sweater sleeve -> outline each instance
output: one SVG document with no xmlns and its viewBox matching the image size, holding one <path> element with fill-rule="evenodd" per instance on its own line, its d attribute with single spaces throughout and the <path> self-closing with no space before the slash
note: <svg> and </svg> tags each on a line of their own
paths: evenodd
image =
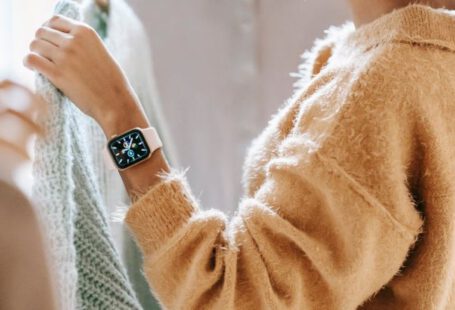
<svg viewBox="0 0 455 310">
<path fill-rule="evenodd" d="M 126 220 L 144 254 L 144 271 L 151 287 L 162 304 L 170 309 L 355 309 L 373 295 L 398 274 L 422 227 L 422 220 L 414 209 L 408 193 L 389 187 L 386 180 L 378 182 L 378 188 L 389 188 L 387 200 L 377 198 L 368 187 L 362 185 L 356 172 L 348 173 L 343 165 L 323 152 L 311 152 L 308 148 L 308 136 L 303 133 L 294 133 L 284 140 L 277 155 L 267 164 L 265 181 L 255 194 L 242 200 L 235 215 L 230 221 L 219 211 L 201 209 L 191 193 L 184 176 L 173 174 L 167 176 L 138 200 L 128 211 Z M 401 221 L 400 215 L 385 201 L 394 201 L 407 208 L 406 222 Z M 386 159 L 400 170 L 403 163 Z M 350 148 L 348 142 L 343 147 Z"/>
</svg>

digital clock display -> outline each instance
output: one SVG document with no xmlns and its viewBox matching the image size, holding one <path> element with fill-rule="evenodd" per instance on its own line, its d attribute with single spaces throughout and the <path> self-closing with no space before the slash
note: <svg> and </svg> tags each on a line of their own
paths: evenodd
<svg viewBox="0 0 455 310">
<path fill-rule="evenodd" d="M 134 129 L 122 135 L 111 140 L 108 145 L 108 148 L 115 162 L 120 169 L 124 169 L 131 166 L 136 164 L 148 158 L 150 154 L 150 150 L 147 144 L 141 131 L 137 129 Z"/>
</svg>

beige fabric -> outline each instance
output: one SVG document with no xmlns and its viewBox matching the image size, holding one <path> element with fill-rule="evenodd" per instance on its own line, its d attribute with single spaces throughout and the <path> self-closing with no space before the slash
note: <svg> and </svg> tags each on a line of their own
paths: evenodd
<svg viewBox="0 0 455 310">
<path fill-rule="evenodd" d="M 10 186 L 0 181 L 0 309 L 17 310 L 27 310 L 31 309 L 42 310 L 50 310 L 55 309 L 54 293 L 49 272 L 49 268 L 41 235 L 35 215 L 29 202 L 24 196 Z"/>
<path fill-rule="evenodd" d="M 455 269 L 455 102 L 455 18 L 449 11 L 418 5 L 412 5 L 393 12 L 355 30 L 351 23 L 329 29 L 326 39 L 317 41 L 303 68 L 305 85 L 273 119 L 251 148 L 245 164 L 245 194 L 234 217 L 228 220 L 224 214 L 215 210 L 202 210 L 193 196 L 183 176 L 171 173 L 139 199 L 129 210 L 126 220 L 144 253 L 144 268 L 150 284 L 166 309 L 394 309 L 407 310 L 455 309 L 454 287 Z"/>
</svg>

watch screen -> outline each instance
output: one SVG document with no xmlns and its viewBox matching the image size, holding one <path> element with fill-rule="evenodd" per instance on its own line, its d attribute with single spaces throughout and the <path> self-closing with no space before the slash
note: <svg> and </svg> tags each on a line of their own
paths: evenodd
<svg viewBox="0 0 455 310">
<path fill-rule="evenodd" d="M 113 138 L 108 145 L 109 150 L 117 165 L 120 169 L 124 169 L 137 163 L 143 160 L 148 158 L 150 154 L 150 150 L 147 144 L 141 131 L 137 129 L 134 129 L 118 137 Z"/>
</svg>

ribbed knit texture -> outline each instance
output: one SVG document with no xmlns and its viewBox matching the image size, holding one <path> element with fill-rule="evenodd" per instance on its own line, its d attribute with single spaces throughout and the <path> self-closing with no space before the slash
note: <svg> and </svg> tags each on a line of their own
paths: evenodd
<svg viewBox="0 0 455 310">
<path fill-rule="evenodd" d="M 77 301 L 76 295 L 77 281 L 76 254 L 74 245 L 75 223 L 77 209 L 73 198 L 74 184 L 72 177 L 72 165 L 70 164 L 73 160 L 69 127 L 71 108 L 67 100 L 47 79 L 39 75 L 36 82 L 37 91 L 48 103 L 48 117 L 42 120 L 42 125 L 47 131 L 46 135 L 38 138 L 35 145 L 34 178 L 34 185 L 33 194 L 46 235 L 49 240 L 50 256 L 53 266 L 52 271 L 56 279 L 56 286 L 58 290 L 59 308 L 64 309 L 76 309 Z M 79 12 L 75 6 L 67 4 L 62 4 L 55 9 L 63 15 L 73 18 L 79 18 Z"/>
<path fill-rule="evenodd" d="M 37 82 L 37 90 L 49 104 L 49 111 L 43 123 L 47 135 L 37 141 L 36 151 L 37 157 L 34 167 L 36 182 L 34 192 L 39 204 L 39 210 L 50 241 L 54 269 L 57 276 L 60 304 L 60 309 L 140 309 L 117 252 L 113 245 L 110 229 L 107 221 L 105 208 L 88 154 L 88 139 L 84 131 L 93 121 L 81 112 L 46 79 L 39 75 Z M 72 1 L 63 0 L 57 4 L 55 12 L 76 19 L 81 19 L 80 5 Z"/>
<path fill-rule="evenodd" d="M 282 309 L 349 310 L 359 309 L 416 310 L 455 310 L 455 18 L 452 12 L 420 5 L 412 5 L 392 12 L 357 29 L 350 23 L 328 29 L 326 38 L 316 41 L 314 48 L 306 54 L 296 93 L 273 118 L 265 130 L 253 143 L 246 160 L 244 178 L 245 194 L 234 217 L 229 219 L 220 211 L 202 209 L 192 195 L 184 176 L 171 173 L 133 204 L 125 218 L 144 254 L 147 277 L 163 306 L 169 309 Z"/>
</svg>

